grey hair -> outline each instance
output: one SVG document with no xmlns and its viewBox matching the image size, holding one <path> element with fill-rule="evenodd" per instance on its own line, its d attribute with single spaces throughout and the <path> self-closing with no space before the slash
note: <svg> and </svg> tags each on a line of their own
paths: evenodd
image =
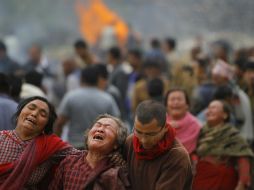
<svg viewBox="0 0 254 190">
<path fill-rule="evenodd" d="M 117 123 L 118 128 L 117 133 L 117 143 L 118 147 L 122 147 L 124 144 L 128 134 L 128 130 L 125 124 L 120 119 L 109 114 L 102 114 L 98 116 L 95 120 L 90 128 L 86 130 L 84 135 L 85 139 L 85 148 L 88 148 L 87 143 L 88 138 L 88 134 L 91 129 L 95 123 L 99 120 L 103 118 L 109 118 L 113 120 Z"/>
</svg>

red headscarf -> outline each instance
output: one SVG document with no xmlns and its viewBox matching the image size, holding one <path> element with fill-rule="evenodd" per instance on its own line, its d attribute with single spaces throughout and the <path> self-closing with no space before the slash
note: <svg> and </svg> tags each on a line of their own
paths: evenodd
<svg viewBox="0 0 254 190">
<path fill-rule="evenodd" d="M 164 138 L 159 141 L 156 146 L 151 149 L 144 149 L 140 143 L 138 139 L 134 133 L 133 140 L 133 145 L 135 154 L 137 159 L 144 160 L 151 160 L 157 157 L 167 151 L 170 150 L 173 145 L 173 143 L 175 139 L 175 131 L 169 124 L 165 124 L 168 129 L 167 133 L 165 134 Z"/>
</svg>

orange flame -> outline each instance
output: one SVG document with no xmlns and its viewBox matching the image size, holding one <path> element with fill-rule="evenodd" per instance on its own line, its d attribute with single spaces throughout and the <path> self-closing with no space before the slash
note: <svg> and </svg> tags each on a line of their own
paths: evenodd
<svg viewBox="0 0 254 190">
<path fill-rule="evenodd" d="M 108 8 L 103 2 L 102 0 L 91 0 L 88 6 L 84 6 L 79 0 L 77 1 L 76 2 L 76 11 L 78 15 L 79 19 L 80 27 L 80 31 L 83 36 L 90 44 L 94 45 L 96 42 L 102 31 L 106 26 L 114 24 L 114 28 L 116 32 L 118 40 L 121 44 L 125 43 L 128 33 L 128 27 L 126 23 L 115 13 Z"/>
</svg>

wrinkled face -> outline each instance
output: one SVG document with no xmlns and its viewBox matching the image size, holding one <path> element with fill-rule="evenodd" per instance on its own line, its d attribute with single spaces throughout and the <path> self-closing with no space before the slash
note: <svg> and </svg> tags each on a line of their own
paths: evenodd
<svg viewBox="0 0 254 190">
<path fill-rule="evenodd" d="M 183 92 L 181 91 L 173 91 L 175 92 L 171 92 L 168 96 L 167 103 L 167 110 L 169 114 L 172 118 L 177 120 L 183 118 L 186 113 L 188 110 L 188 104 L 187 104 L 185 96 Z"/>
<path fill-rule="evenodd" d="M 107 155 L 105 154 L 109 154 L 112 150 L 117 148 L 117 134 L 118 126 L 116 122 L 113 119 L 109 118 L 101 118 L 95 123 L 90 131 L 89 130 L 88 137 L 88 142 L 87 142 L 89 150 L 98 151 L 102 154 Z"/>
<path fill-rule="evenodd" d="M 224 112 L 223 107 L 223 103 L 219 101 L 215 101 L 217 100 L 213 101 L 209 104 L 209 105 L 207 109 L 206 116 L 208 125 L 211 126 L 215 126 L 224 122 L 224 121 L 227 117 L 227 114 Z"/>
<path fill-rule="evenodd" d="M 144 149 L 150 149 L 157 145 L 157 144 L 164 136 L 167 131 L 167 128 L 158 126 L 158 123 L 156 119 L 153 119 L 150 123 L 144 124 L 142 124 L 136 117 L 134 125 L 134 133 L 135 135 L 139 140 Z"/>
<path fill-rule="evenodd" d="M 49 110 L 48 105 L 44 102 L 40 100 L 34 100 L 25 105 L 17 119 L 17 128 L 22 134 L 23 135 L 29 137 L 33 137 L 38 135 L 41 134 L 45 127 L 48 121 L 49 115 Z"/>
</svg>

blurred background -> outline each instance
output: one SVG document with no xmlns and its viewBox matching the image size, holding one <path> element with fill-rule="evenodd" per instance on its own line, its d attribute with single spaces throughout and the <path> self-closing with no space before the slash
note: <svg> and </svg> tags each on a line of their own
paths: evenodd
<svg viewBox="0 0 254 190">
<path fill-rule="evenodd" d="M 191 0 L 187 1 L 183 0 L 118 0 L 82 0 L 78 1 L 70 0 L 54 0 L 54 2 L 47 0 L 36 1 L 30 0 L 0 0 L 0 37 L 10 46 L 9 51 L 10 55 L 17 59 L 17 61 L 22 62 L 26 59 L 25 52 L 31 43 L 39 43 L 45 46 L 53 48 L 56 52 L 56 48 L 63 48 L 73 43 L 76 38 L 82 36 L 94 42 L 93 38 L 98 37 L 99 30 L 94 33 L 94 37 L 86 37 L 85 34 L 93 33 L 97 21 L 101 19 L 96 17 L 96 7 L 100 7 L 102 11 L 103 17 L 116 17 L 129 27 L 138 32 L 142 37 L 144 44 L 146 44 L 148 39 L 155 36 L 157 37 L 174 36 L 179 42 L 179 47 L 188 48 L 192 40 L 198 36 L 208 40 L 223 39 L 229 40 L 234 46 L 238 47 L 248 45 L 253 42 L 254 18 L 253 8 L 254 6 L 254 1 L 250 0 L 243 0 L 239 1 L 231 0 Z M 114 19 L 110 18 L 98 22 L 103 22 L 108 25 Z M 81 13 L 83 9 L 91 13 L 89 14 Z"/>
<path fill-rule="evenodd" d="M 79 149 L 83 144 L 83 133 L 92 123 L 99 114 L 104 114 L 108 104 L 112 109 L 106 112 L 122 119 L 128 127 L 132 131 L 135 112 L 137 105 L 144 100 L 151 99 L 164 103 L 167 108 L 168 114 L 175 110 L 184 116 L 188 111 L 199 120 L 202 125 L 206 123 L 205 113 L 212 99 L 219 99 L 228 103 L 230 108 L 230 123 L 240 130 L 241 135 L 254 147 L 254 10 L 254 0 L 52 0 L 0 0 L 0 101 L 7 102 L 12 99 L 12 110 L 9 114 L 9 118 L 4 116 L 0 120 L 0 127 L 6 126 L 1 123 L 5 120 L 10 124 L 9 128 L 0 129 L 15 129 L 10 120 L 20 100 L 36 95 L 45 97 L 54 104 L 58 112 L 58 119 L 53 131 Z M 190 102 L 183 100 L 184 104 L 176 107 L 165 104 L 166 92 L 170 89 L 177 87 L 185 90 Z M 6 113 L 7 106 L 0 106 L 0 113 Z M 89 94 L 84 97 L 81 92 Z M 89 89 L 97 90 L 89 92 Z M 106 97 L 104 102 L 102 96 Z M 102 109 L 95 111 L 98 107 Z"/>
</svg>

